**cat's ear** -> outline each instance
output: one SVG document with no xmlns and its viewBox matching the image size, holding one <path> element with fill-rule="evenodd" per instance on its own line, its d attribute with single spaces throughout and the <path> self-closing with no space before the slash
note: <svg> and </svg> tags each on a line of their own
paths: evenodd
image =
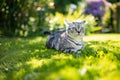
<svg viewBox="0 0 120 80">
<path fill-rule="evenodd" d="M 80 23 L 85 24 L 86 24 L 86 21 L 85 20 Z"/>
<path fill-rule="evenodd" d="M 83 28 L 86 23 L 86 21 L 81 21 L 80 24 Z"/>
<path fill-rule="evenodd" d="M 68 20 L 64 20 L 64 22 L 66 26 L 66 29 L 67 31 L 70 26 L 70 22 Z"/>
</svg>

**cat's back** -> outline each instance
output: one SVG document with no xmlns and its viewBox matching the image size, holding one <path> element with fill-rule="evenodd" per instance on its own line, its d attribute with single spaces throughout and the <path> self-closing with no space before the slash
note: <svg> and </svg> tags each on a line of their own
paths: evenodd
<svg viewBox="0 0 120 80">
<path fill-rule="evenodd" d="M 49 35 L 46 43 L 46 47 L 49 48 L 54 48 L 56 45 L 56 48 L 59 48 L 57 46 L 59 46 L 60 41 L 61 43 L 61 38 L 64 39 L 65 38 L 65 34 L 66 30 L 59 30 Z"/>
<path fill-rule="evenodd" d="M 50 36 L 59 37 L 66 32 L 64 31 L 66 30 L 59 30 L 55 32 L 48 36 Z"/>
</svg>

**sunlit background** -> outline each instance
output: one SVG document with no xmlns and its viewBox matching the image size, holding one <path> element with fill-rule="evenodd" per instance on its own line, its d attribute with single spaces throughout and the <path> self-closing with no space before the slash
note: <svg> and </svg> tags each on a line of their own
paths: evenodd
<svg viewBox="0 0 120 80">
<path fill-rule="evenodd" d="M 0 0 L 0 35 L 3 36 L 22 36 L 24 37 L 34 35 L 44 35 L 42 34 L 46 31 L 53 31 L 63 28 L 61 29 L 65 28 L 64 21 L 66 19 L 70 21 L 81 20 L 85 20 L 87 21 L 86 28 L 86 34 L 95 33 L 111 33 L 109 32 L 115 33 L 119 33 L 120 31 L 120 4 L 119 0 L 9 0 Z"/>
</svg>

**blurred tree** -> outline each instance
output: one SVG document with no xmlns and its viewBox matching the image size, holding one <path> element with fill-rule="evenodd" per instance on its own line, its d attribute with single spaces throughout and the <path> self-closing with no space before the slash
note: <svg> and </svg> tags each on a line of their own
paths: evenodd
<svg viewBox="0 0 120 80">
<path fill-rule="evenodd" d="M 111 23 L 113 26 L 113 32 L 117 32 L 120 33 L 120 0 L 107 0 L 112 3 L 111 12 Z"/>
<path fill-rule="evenodd" d="M 9 0 L 1 0 L 0 5 L 1 5 L 0 8 L 0 34 L 5 34 L 3 35 L 12 36 L 16 34 L 14 33 L 18 30 L 25 30 L 21 28 L 25 27 L 20 25 L 24 25 L 27 24 L 27 18 L 28 20 L 27 15 L 28 17 L 27 11 L 29 10 L 25 9 L 24 5 L 25 6 L 26 6 L 27 9 L 26 2 L 27 4 L 27 1 L 15 0 L 7 1 Z"/>
<path fill-rule="evenodd" d="M 72 4 L 70 3 L 78 4 L 79 1 L 83 1 L 81 0 L 0 0 L 0 35 L 13 36 L 18 35 L 22 36 L 26 36 L 33 33 L 34 32 L 41 32 L 46 28 L 48 28 L 48 26 L 50 18 L 49 16 L 55 14 L 55 12 L 59 12 L 63 14 L 67 14 L 67 11 L 68 5 Z"/>
<path fill-rule="evenodd" d="M 83 1 L 84 0 L 54 0 L 55 6 L 55 11 L 62 12 L 60 13 L 66 14 L 68 12 L 68 8 L 67 10 L 68 6 L 66 5 L 74 4 L 78 5 L 78 3 L 79 1 Z"/>
<path fill-rule="evenodd" d="M 106 0 L 112 3 L 115 3 L 120 1 L 120 0 Z"/>
<path fill-rule="evenodd" d="M 117 28 L 118 26 L 117 30 L 119 31 L 116 31 L 120 33 L 120 1 L 119 4 L 118 3 L 116 10 L 117 8 Z"/>
</svg>

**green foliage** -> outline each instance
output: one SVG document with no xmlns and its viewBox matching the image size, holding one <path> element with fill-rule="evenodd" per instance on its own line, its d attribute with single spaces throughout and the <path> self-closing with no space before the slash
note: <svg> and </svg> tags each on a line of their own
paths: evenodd
<svg viewBox="0 0 120 80">
<path fill-rule="evenodd" d="M 118 0 L 106 0 L 112 3 L 116 3 L 120 1 Z"/>
<path fill-rule="evenodd" d="M 71 3 L 74 4 L 78 5 L 78 3 L 79 1 L 83 1 L 84 0 L 54 0 L 55 6 L 55 11 L 65 14 L 68 13 L 68 9 L 66 7 L 70 5 Z M 62 6 L 61 7 L 61 5 L 62 5 Z"/>
<path fill-rule="evenodd" d="M 7 35 L 7 34 L 11 35 L 15 33 L 15 28 L 22 24 L 22 20 L 24 17 L 25 16 L 23 12 L 21 11 L 23 11 L 21 7 L 25 5 L 23 4 L 27 2 L 26 1 L 22 1 L 22 2 L 19 0 L 14 0 L 10 1 L 6 0 L 1 0 L 0 13 L 1 14 L 0 17 L 1 17 L 0 20 L 0 31 L 2 30 L 2 32 L 1 31 L 0 33 L 4 33 Z"/>
<path fill-rule="evenodd" d="M 119 80 L 120 78 L 119 73 L 120 75 L 120 41 L 120 35 L 118 34 L 100 34 L 102 35 L 96 34 L 98 35 L 94 35 L 86 36 L 84 37 L 85 45 L 86 46 L 84 50 L 79 52 L 80 53 L 76 54 L 62 53 L 62 52 L 51 49 L 47 49 L 45 46 L 46 37 L 25 38 L 0 38 L 0 80 L 48 80 L 57 80 L 55 79 L 62 80 L 101 80 L 99 79 L 106 80 Z"/>
<path fill-rule="evenodd" d="M 86 34 L 88 34 L 92 32 L 100 31 L 101 30 L 100 27 L 94 27 L 94 25 L 96 25 L 95 19 L 91 20 L 93 21 L 89 21 L 94 16 L 89 15 L 89 16 L 84 15 L 85 6 L 86 6 L 85 0 L 0 0 L 0 37 L 1 35 L 10 36 L 30 36 L 36 34 L 41 35 L 44 31 L 53 29 L 54 30 L 65 27 L 64 23 L 64 19 L 68 18 L 67 19 L 72 21 L 77 19 L 81 19 L 82 16 L 82 19 L 87 19 L 88 21 L 88 23 L 86 27 Z M 112 25 L 112 27 L 115 26 L 111 24 L 112 17 L 109 16 L 113 15 L 108 11 L 105 16 L 103 20 L 103 25 L 108 27 Z M 108 0 L 111 2 L 118 2 L 115 0 Z M 117 14 L 116 12 L 115 14 Z M 112 22 L 114 22 L 113 20 Z"/>
<path fill-rule="evenodd" d="M 72 21 L 80 21 L 85 20 L 87 22 L 85 26 L 85 34 L 91 34 L 89 33 L 99 31 L 102 29 L 99 27 L 94 26 L 96 25 L 96 19 L 91 15 L 85 15 L 84 16 L 83 11 L 85 7 L 85 3 L 83 2 L 82 2 L 78 4 L 80 5 L 78 7 L 75 11 L 71 12 L 71 10 L 69 10 L 67 15 L 65 15 L 61 13 L 56 12 L 55 15 L 51 15 L 50 18 L 51 18 L 49 22 L 50 22 L 50 28 L 49 29 L 53 31 L 61 29 L 65 29 L 66 24 L 65 26 L 64 21 L 65 20 L 67 20 L 71 22 Z"/>
<path fill-rule="evenodd" d="M 0 15 L 1 13 L 0 18 L 1 16 L 0 21 L 0 34 L 10 36 L 20 35 L 21 36 L 28 36 L 26 35 L 31 34 L 36 31 L 39 30 L 39 31 L 43 29 L 42 26 L 47 26 L 48 24 L 45 20 L 45 19 L 49 12 L 49 5 L 48 7 L 49 2 L 47 3 L 46 1 L 42 0 L 43 1 L 35 0 L 12 0 L 10 1 L 6 0 L 2 0 L 0 4 L 1 4 L 0 9 Z"/>
<path fill-rule="evenodd" d="M 62 0 L 64 1 L 58 0 L 28 0 L 9 0 L 11 1 L 5 0 L 1 0 L 0 3 L 0 35 L 13 36 L 27 36 L 32 34 L 36 32 L 39 32 L 39 34 L 43 32 L 44 30 L 48 30 L 49 22 L 50 18 L 49 17 L 50 15 L 54 15 L 56 13 L 54 12 L 59 12 L 63 14 L 66 14 L 68 11 L 67 7 L 72 3 L 76 4 L 76 6 L 78 2 L 82 0 Z"/>
</svg>

